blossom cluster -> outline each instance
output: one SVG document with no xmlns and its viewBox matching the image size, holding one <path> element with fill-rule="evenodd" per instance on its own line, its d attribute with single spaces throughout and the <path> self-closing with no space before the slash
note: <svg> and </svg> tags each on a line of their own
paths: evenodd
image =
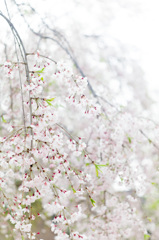
<svg viewBox="0 0 159 240">
<path fill-rule="evenodd" d="M 140 122 L 131 113 L 119 112 L 115 113 L 111 107 L 103 108 L 98 100 L 93 98 L 87 90 L 87 79 L 76 75 L 68 64 L 62 62 L 58 62 L 52 75 L 46 76 L 47 66 L 40 60 L 40 55 L 38 51 L 37 61 L 34 65 L 34 71 L 30 71 L 29 82 L 24 82 L 23 86 L 24 92 L 25 126 L 14 126 L 6 121 L 2 123 L 12 130 L 5 136 L 0 138 L 0 180 L 1 206 L 0 212 L 1 216 L 1 223 L 6 223 L 3 231 L 7 236 L 9 229 L 13 229 L 13 238 L 17 240 L 22 239 L 40 239 L 36 237 L 44 232 L 40 230 L 34 231 L 33 225 L 41 219 L 45 224 L 43 231 L 49 226 L 53 236 L 57 240 L 72 240 L 81 239 L 85 240 L 128 239 L 143 239 L 147 234 L 147 230 L 143 215 L 138 211 L 141 199 L 148 190 L 149 183 L 147 179 L 150 169 L 145 170 L 143 151 L 141 144 L 146 142 L 140 129 L 146 129 L 148 125 L 147 121 Z M 40 204 L 40 211 L 35 207 Z M 50 84 L 53 89 L 49 91 Z M 124 194 L 120 194 L 119 188 Z"/>
</svg>

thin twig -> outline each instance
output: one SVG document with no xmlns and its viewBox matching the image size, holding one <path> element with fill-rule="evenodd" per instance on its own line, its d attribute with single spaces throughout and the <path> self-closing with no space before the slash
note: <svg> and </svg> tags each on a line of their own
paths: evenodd
<svg viewBox="0 0 159 240">
<path fill-rule="evenodd" d="M 159 147 L 146 135 L 140 128 L 139 132 L 140 131 L 142 135 L 146 137 L 146 139 L 150 142 L 148 143 L 152 143 L 153 146 L 158 150 L 159 150 Z"/>
<path fill-rule="evenodd" d="M 24 62 L 26 63 L 25 66 L 26 77 L 28 84 L 30 84 L 29 77 L 29 69 L 27 59 L 26 51 L 23 43 L 21 38 L 20 38 L 19 34 L 14 26 L 10 20 L 1 12 L 0 11 L 0 16 L 2 16 L 6 21 L 9 25 L 13 33 L 13 34 L 19 43 L 22 48 L 24 56 Z M 30 97 L 30 90 L 29 92 L 29 102 L 30 118 L 30 125 L 32 125 L 32 107 Z M 25 125 L 25 116 L 24 109 L 23 94 L 22 96 L 22 100 L 23 104 L 22 105 L 24 121 L 24 127 Z M 31 141 L 31 150 L 33 147 L 33 138 Z M 33 130 L 31 127 L 31 134 L 33 137 Z M 22 91 L 22 83 L 20 84 L 21 86 L 21 93 Z M 19 63 L 19 60 L 18 61 Z"/>
<path fill-rule="evenodd" d="M 44 58 L 48 59 L 56 64 L 57 64 L 57 62 L 49 57 L 39 54 L 39 56 Z M 26 53 L 26 55 L 35 55 L 37 53 Z"/>
</svg>

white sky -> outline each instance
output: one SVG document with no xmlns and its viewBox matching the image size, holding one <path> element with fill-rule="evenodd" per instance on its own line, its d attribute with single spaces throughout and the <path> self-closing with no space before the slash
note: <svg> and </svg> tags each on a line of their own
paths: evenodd
<svg viewBox="0 0 159 240">
<path fill-rule="evenodd" d="M 159 101 L 159 90 L 159 0 L 145 0 L 143 1 L 138 1 L 142 3 L 142 12 L 133 16 L 129 16 L 121 12 L 116 12 L 116 19 L 114 19 L 113 23 L 110 30 L 110 34 L 114 36 L 122 42 L 126 44 L 131 44 L 137 46 L 141 52 L 142 65 L 144 69 L 146 79 L 147 79 L 149 86 L 151 90 L 155 91 L 156 95 L 155 98 Z"/>
</svg>

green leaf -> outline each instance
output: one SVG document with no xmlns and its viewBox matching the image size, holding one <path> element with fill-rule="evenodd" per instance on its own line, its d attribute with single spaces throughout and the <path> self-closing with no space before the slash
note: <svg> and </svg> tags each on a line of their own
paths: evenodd
<svg viewBox="0 0 159 240">
<path fill-rule="evenodd" d="M 3 122 L 6 123 L 6 121 L 3 116 L 3 114 L 1 117 Z"/>
<path fill-rule="evenodd" d="M 48 103 L 48 105 L 52 106 L 51 102 L 56 98 L 51 98 L 49 99 L 44 100 Z"/>
<path fill-rule="evenodd" d="M 47 101 L 51 102 L 56 98 L 49 98 L 51 99 L 47 99 Z"/>
<path fill-rule="evenodd" d="M 151 139 L 148 139 L 149 143 L 151 144 L 152 143 Z"/>
<path fill-rule="evenodd" d="M 154 201 L 152 204 L 151 204 L 149 208 L 153 210 L 158 210 L 159 208 L 159 200 Z"/>
<path fill-rule="evenodd" d="M 84 165 L 88 166 L 92 163 L 87 163 Z"/>
<path fill-rule="evenodd" d="M 97 165 L 95 165 L 96 176 L 98 177 L 99 173 L 98 170 L 99 170 Z"/>
<path fill-rule="evenodd" d="M 75 194 L 76 192 L 76 191 L 73 187 L 72 190 Z"/>
<path fill-rule="evenodd" d="M 152 222 L 152 219 L 148 217 L 147 216 L 147 220 L 150 222 Z"/>
<path fill-rule="evenodd" d="M 51 102 L 48 101 L 48 100 L 44 100 L 48 103 L 48 105 L 52 106 Z"/>
<path fill-rule="evenodd" d="M 144 235 L 144 240 L 149 240 L 150 236 L 151 235 L 145 234 Z"/>
<path fill-rule="evenodd" d="M 4 118 L 2 114 L 2 120 L 5 124 L 7 122 Z"/>
<path fill-rule="evenodd" d="M 91 198 L 90 198 L 92 204 L 94 207 L 96 202 Z"/>
<path fill-rule="evenodd" d="M 43 69 L 36 71 L 36 73 L 43 73 L 45 68 L 41 68 Z"/>
<path fill-rule="evenodd" d="M 128 140 L 130 144 L 132 141 L 130 137 L 128 135 Z"/>
<path fill-rule="evenodd" d="M 95 164 L 96 176 L 98 177 L 99 176 L 99 172 L 98 171 L 102 172 L 100 168 L 101 167 L 106 167 L 106 165 L 101 165 Z"/>
<path fill-rule="evenodd" d="M 150 183 L 153 185 L 157 185 L 157 183 L 153 182 Z"/>
<path fill-rule="evenodd" d="M 44 81 L 43 77 L 41 77 L 41 80 Z"/>
<path fill-rule="evenodd" d="M 25 240 L 24 236 L 22 236 L 22 240 Z"/>
</svg>

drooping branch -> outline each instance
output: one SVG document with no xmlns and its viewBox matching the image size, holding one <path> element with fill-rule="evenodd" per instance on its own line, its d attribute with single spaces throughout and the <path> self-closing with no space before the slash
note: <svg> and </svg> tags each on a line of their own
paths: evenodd
<svg viewBox="0 0 159 240">
<path fill-rule="evenodd" d="M 42 19 L 42 21 L 47 28 L 52 31 L 57 38 L 58 39 L 53 38 L 49 36 L 45 36 L 40 33 L 35 31 L 29 24 L 26 19 L 24 15 L 21 11 L 19 7 L 19 4 L 14 0 L 13 1 L 16 5 L 20 14 L 24 20 L 31 32 L 37 36 L 38 36 L 42 39 L 48 39 L 56 43 L 60 48 L 66 52 L 66 53 L 70 58 L 82 76 L 82 77 L 86 77 L 86 76 L 81 68 L 78 63 L 73 53 L 72 49 L 69 44 L 66 38 L 60 33 L 56 30 L 49 27 L 47 23 Z M 88 87 L 94 97 L 98 99 L 98 97 L 88 79 Z M 36 12 L 34 8 L 33 10 L 32 6 L 31 9 L 35 12 Z M 65 43 L 67 44 L 65 47 L 63 43 Z M 64 42 L 61 42 L 61 38 L 62 40 Z"/>
<path fill-rule="evenodd" d="M 19 7 L 21 5 L 27 5 L 25 4 L 19 4 L 15 1 L 17 0 L 13 0 L 13 1 L 17 7 L 20 14 L 21 15 L 30 31 L 41 39 L 47 39 L 52 41 L 56 43 L 61 49 L 65 51 L 65 52 L 70 58 L 82 76 L 82 77 L 86 77 L 77 60 L 68 41 L 65 36 L 55 29 L 51 28 L 46 22 L 43 18 L 40 17 L 42 22 L 48 30 L 49 30 L 53 33 L 56 38 L 50 37 L 51 36 L 46 36 L 40 33 L 41 32 L 36 32 L 30 25 L 27 21 L 24 15 Z M 116 109 L 117 112 L 120 113 L 119 109 L 114 105 L 104 98 L 100 96 L 99 97 L 88 80 L 88 87 L 92 94 L 97 100 L 97 102 L 101 107 L 107 118 L 110 123 L 111 121 L 103 108 L 102 103 L 101 105 L 100 100 L 104 101 L 105 102 L 110 106 Z M 39 16 L 39 15 L 35 9 L 29 4 L 27 4 L 33 12 Z M 149 139 L 146 135 L 143 130 L 140 130 L 141 134 L 145 136 L 148 140 Z M 159 147 L 155 144 L 153 144 L 156 149 L 159 149 Z M 50 60 L 56 63 L 57 62 L 53 60 L 48 58 Z M 34 55 L 33 53 L 29 54 L 26 55 Z M 43 56 L 41 55 L 41 57 L 45 57 Z M 46 56 L 45 58 L 47 58 Z"/>
<path fill-rule="evenodd" d="M 22 56 L 23 59 L 25 64 L 24 63 L 25 67 L 26 77 L 28 84 L 30 84 L 29 75 L 29 69 L 28 65 L 26 52 L 23 42 L 16 29 L 10 20 L 1 12 L 0 11 L 0 15 L 9 25 L 13 34 L 15 41 L 16 39 L 19 46 L 19 48 L 21 52 Z M 20 76 L 20 84 L 22 100 L 22 108 L 23 114 L 24 126 L 26 130 L 25 116 L 24 105 L 23 92 L 21 78 Z M 30 118 L 30 126 L 32 123 L 32 109 L 30 95 L 30 90 L 29 92 L 29 102 Z M 31 139 L 31 149 L 33 146 L 33 142 Z M 33 131 L 31 128 L 31 134 L 33 137 Z M 23 51 L 21 51 L 21 49 L 22 48 Z M 19 63 L 19 59 L 17 59 L 18 61 Z"/>
</svg>

